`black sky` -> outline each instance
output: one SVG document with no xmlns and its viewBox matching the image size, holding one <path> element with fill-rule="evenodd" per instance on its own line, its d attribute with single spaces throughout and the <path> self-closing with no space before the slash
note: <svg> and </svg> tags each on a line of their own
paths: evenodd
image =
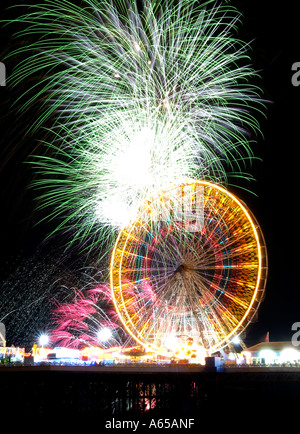
<svg viewBox="0 0 300 434">
<path fill-rule="evenodd" d="M 297 1 L 275 2 L 253 0 L 249 1 L 231 1 L 243 14 L 243 23 L 239 34 L 242 40 L 253 41 L 251 57 L 255 68 L 261 71 L 262 80 L 258 83 L 264 91 L 264 97 L 273 102 L 267 105 L 266 118 L 260 120 L 263 137 L 259 137 L 255 152 L 263 159 L 263 163 L 255 164 L 253 168 L 257 181 L 247 186 L 258 196 L 239 190 L 235 191 L 249 206 L 261 225 L 266 240 L 269 259 L 269 274 L 265 299 L 259 311 L 258 320 L 249 330 L 248 341 L 257 341 L 269 330 L 271 340 L 290 340 L 292 335 L 291 327 L 294 322 L 300 321 L 299 247 L 300 243 L 299 192 L 299 149 L 300 145 L 299 120 L 300 87 L 293 86 L 291 81 L 293 62 L 300 62 L 300 51 L 298 31 L 300 6 Z M 8 86 L 0 87 L 1 115 L 0 121 L 1 135 L 1 192 L 1 247 L 0 262 L 2 281 L 10 278 L 22 261 L 34 254 L 47 233 L 45 225 L 34 226 L 40 217 L 34 211 L 35 207 L 34 192 L 27 188 L 33 176 L 30 167 L 23 163 L 29 150 L 33 149 L 34 144 L 28 140 L 23 140 L 24 145 L 18 146 L 23 137 L 24 125 L 11 106 L 16 94 Z M 1 29 L 0 52 L 5 53 L 11 37 L 10 31 Z M 0 17 L 4 16 L 4 6 L 15 3 L 1 0 Z M 1 292 L 0 294 L 0 319 L 1 317 Z M 6 73 L 10 74 L 10 64 Z M 35 116 L 34 110 L 29 116 Z"/>
</svg>

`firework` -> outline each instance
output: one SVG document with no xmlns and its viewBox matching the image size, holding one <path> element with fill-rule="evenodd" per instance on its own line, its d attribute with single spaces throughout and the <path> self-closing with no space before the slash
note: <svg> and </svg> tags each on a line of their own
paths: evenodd
<svg viewBox="0 0 300 434">
<path fill-rule="evenodd" d="M 13 51 L 10 55 L 24 58 L 16 67 L 10 79 L 14 86 L 38 80 L 24 94 L 21 99 L 23 112 L 34 103 L 39 103 L 40 111 L 30 129 L 46 128 L 51 139 L 45 141 L 45 151 L 32 159 L 38 174 L 35 186 L 41 189 L 41 206 L 48 210 L 48 218 L 59 219 L 58 229 L 74 231 L 72 239 L 91 246 L 114 233 L 112 229 L 125 225 L 131 218 L 135 218 L 139 204 L 153 193 L 191 179 L 205 179 L 225 184 L 230 176 L 244 176 L 242 164 L 252 157 L 251 141 L 259 129 L 255 114 L 261 107 L 260 91 L 251 81 L 257 76 L 249 60 L 249 46 L 235 37 L 240 16 L 234 7 L 209 1 L 200 3 L 188 0 L 164 2 L 145 0 L 140 8 L 135 1 L 111 1 L 84 0 L 80 6 L 65 0 L 50 0 L 36 6 L 18 20 L 23 29 L 19 33 L 20 38 L 29 40 L 28 44 Z"/>
<path fill-rule="evenodd" d="M 109 286 L 99 284 L 94 287 L 89 289 L 74 289 L 71 301 L 57 303 L 55 308 L 52 312 L 53 320 L 51 326 L 51 342 L 61 346 L 80 349 L 90 346 L 102 346 L 102 348 L 123 345 L 125 341 L 123 331 L 120 326 L 118 317 L 113 308 L 111 293 Z M 67 288 L 68 294 L 71 288 Z"/>
</svg>

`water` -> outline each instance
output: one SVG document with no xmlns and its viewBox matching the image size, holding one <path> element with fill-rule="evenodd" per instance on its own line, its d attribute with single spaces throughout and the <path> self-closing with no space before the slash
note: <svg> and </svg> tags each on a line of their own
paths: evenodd
<svg viewBox="0 0 300 434">
<path fill-rule="evenodd" d="M 223 418 L 234 417 L 234 421 L 244 422 L 249 416 L 254 417 L 257 412 L 265 413 L 266 408 L 272 408 L 272 412 L 280 409 L 280 416 L 288 405 L 290 412 L 300 404 L 300 371 L 294 372 L 237 372 L 226 373 L 222 372 L 179 372 L 125 373 L 118 373 L 109 368 L 104 372 L 92 367 L 81 368 L 40 366 L 40 367 L 0 368 L 0 378 L 3 415 L 12 407 L 17 415 L 22 413 L 25 417 L 56 417 L 63 416 L 69 420 L 97 420 L 99 428 L 105 428 L 105 424 L 114 423 L 118 421 L 140 421 L 139 432 L 143 425 L 144 429 L 159 430 L 168 429 L 161 420 L 169 420 L 165 424 L 179 424 L 192 423 L 191 427 L 185 429 L 197 431 L 204 421 L 217 422 L 216 417 Z M 155 426 L 160 421 L 161 427 Z M 134 427 L 127 427 L 133 431 Z"/>
</svg>

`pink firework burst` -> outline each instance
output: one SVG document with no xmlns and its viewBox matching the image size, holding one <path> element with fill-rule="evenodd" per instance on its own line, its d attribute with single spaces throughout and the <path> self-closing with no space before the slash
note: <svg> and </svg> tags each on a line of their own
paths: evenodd
<svg viewBox="0 0 300 434">
<path fill-rule="evenodd" d="M 62 303 L 56 302 L 56 306 L 52 312 L 53 316 L 51 336 L 51 342 L 56 345 L 72 348 L 82 349 L 87 346 L 100 346 L 104 348 L 123 344 L 123 332 L 120 326 L 119 319 L 113 307 L 113 303 L 109 286 L 102 284 L 87 290 L 74 289 L 74 296 L 71 302 L 66 302 Z M 109 337 L 104 340 L 99 340 L 99 333 L 102 330 L 110 330 Z"/>
</svg>

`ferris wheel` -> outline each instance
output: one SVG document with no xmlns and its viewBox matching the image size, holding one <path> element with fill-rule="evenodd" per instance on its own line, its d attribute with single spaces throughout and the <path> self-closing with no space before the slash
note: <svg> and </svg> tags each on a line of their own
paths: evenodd
<svg viewBox="0 0 300 434">
<path fill-rule="evenodd" d="M 247 207 L 232 194 L 220 186 L 204 181 L 197 181 L 182 184 L 161 193 L 141 207 L 138 218 L 121 230 L 115 244 L 111 261 L 111 289 L 116 310 L 125 328 L 136 341 L 151 351 L 164 355 L 178 355 L 183 351 L 186 356 L 196 357 L 197 352 L 204 351 L 206 355 L 210 355 L 226 346 L 232 338 L 242 333 L 254 317 L 263 297 L 267 272 L 267 260 L 266 249 L 262 232 L 256 220 Z"/>
</svg>

